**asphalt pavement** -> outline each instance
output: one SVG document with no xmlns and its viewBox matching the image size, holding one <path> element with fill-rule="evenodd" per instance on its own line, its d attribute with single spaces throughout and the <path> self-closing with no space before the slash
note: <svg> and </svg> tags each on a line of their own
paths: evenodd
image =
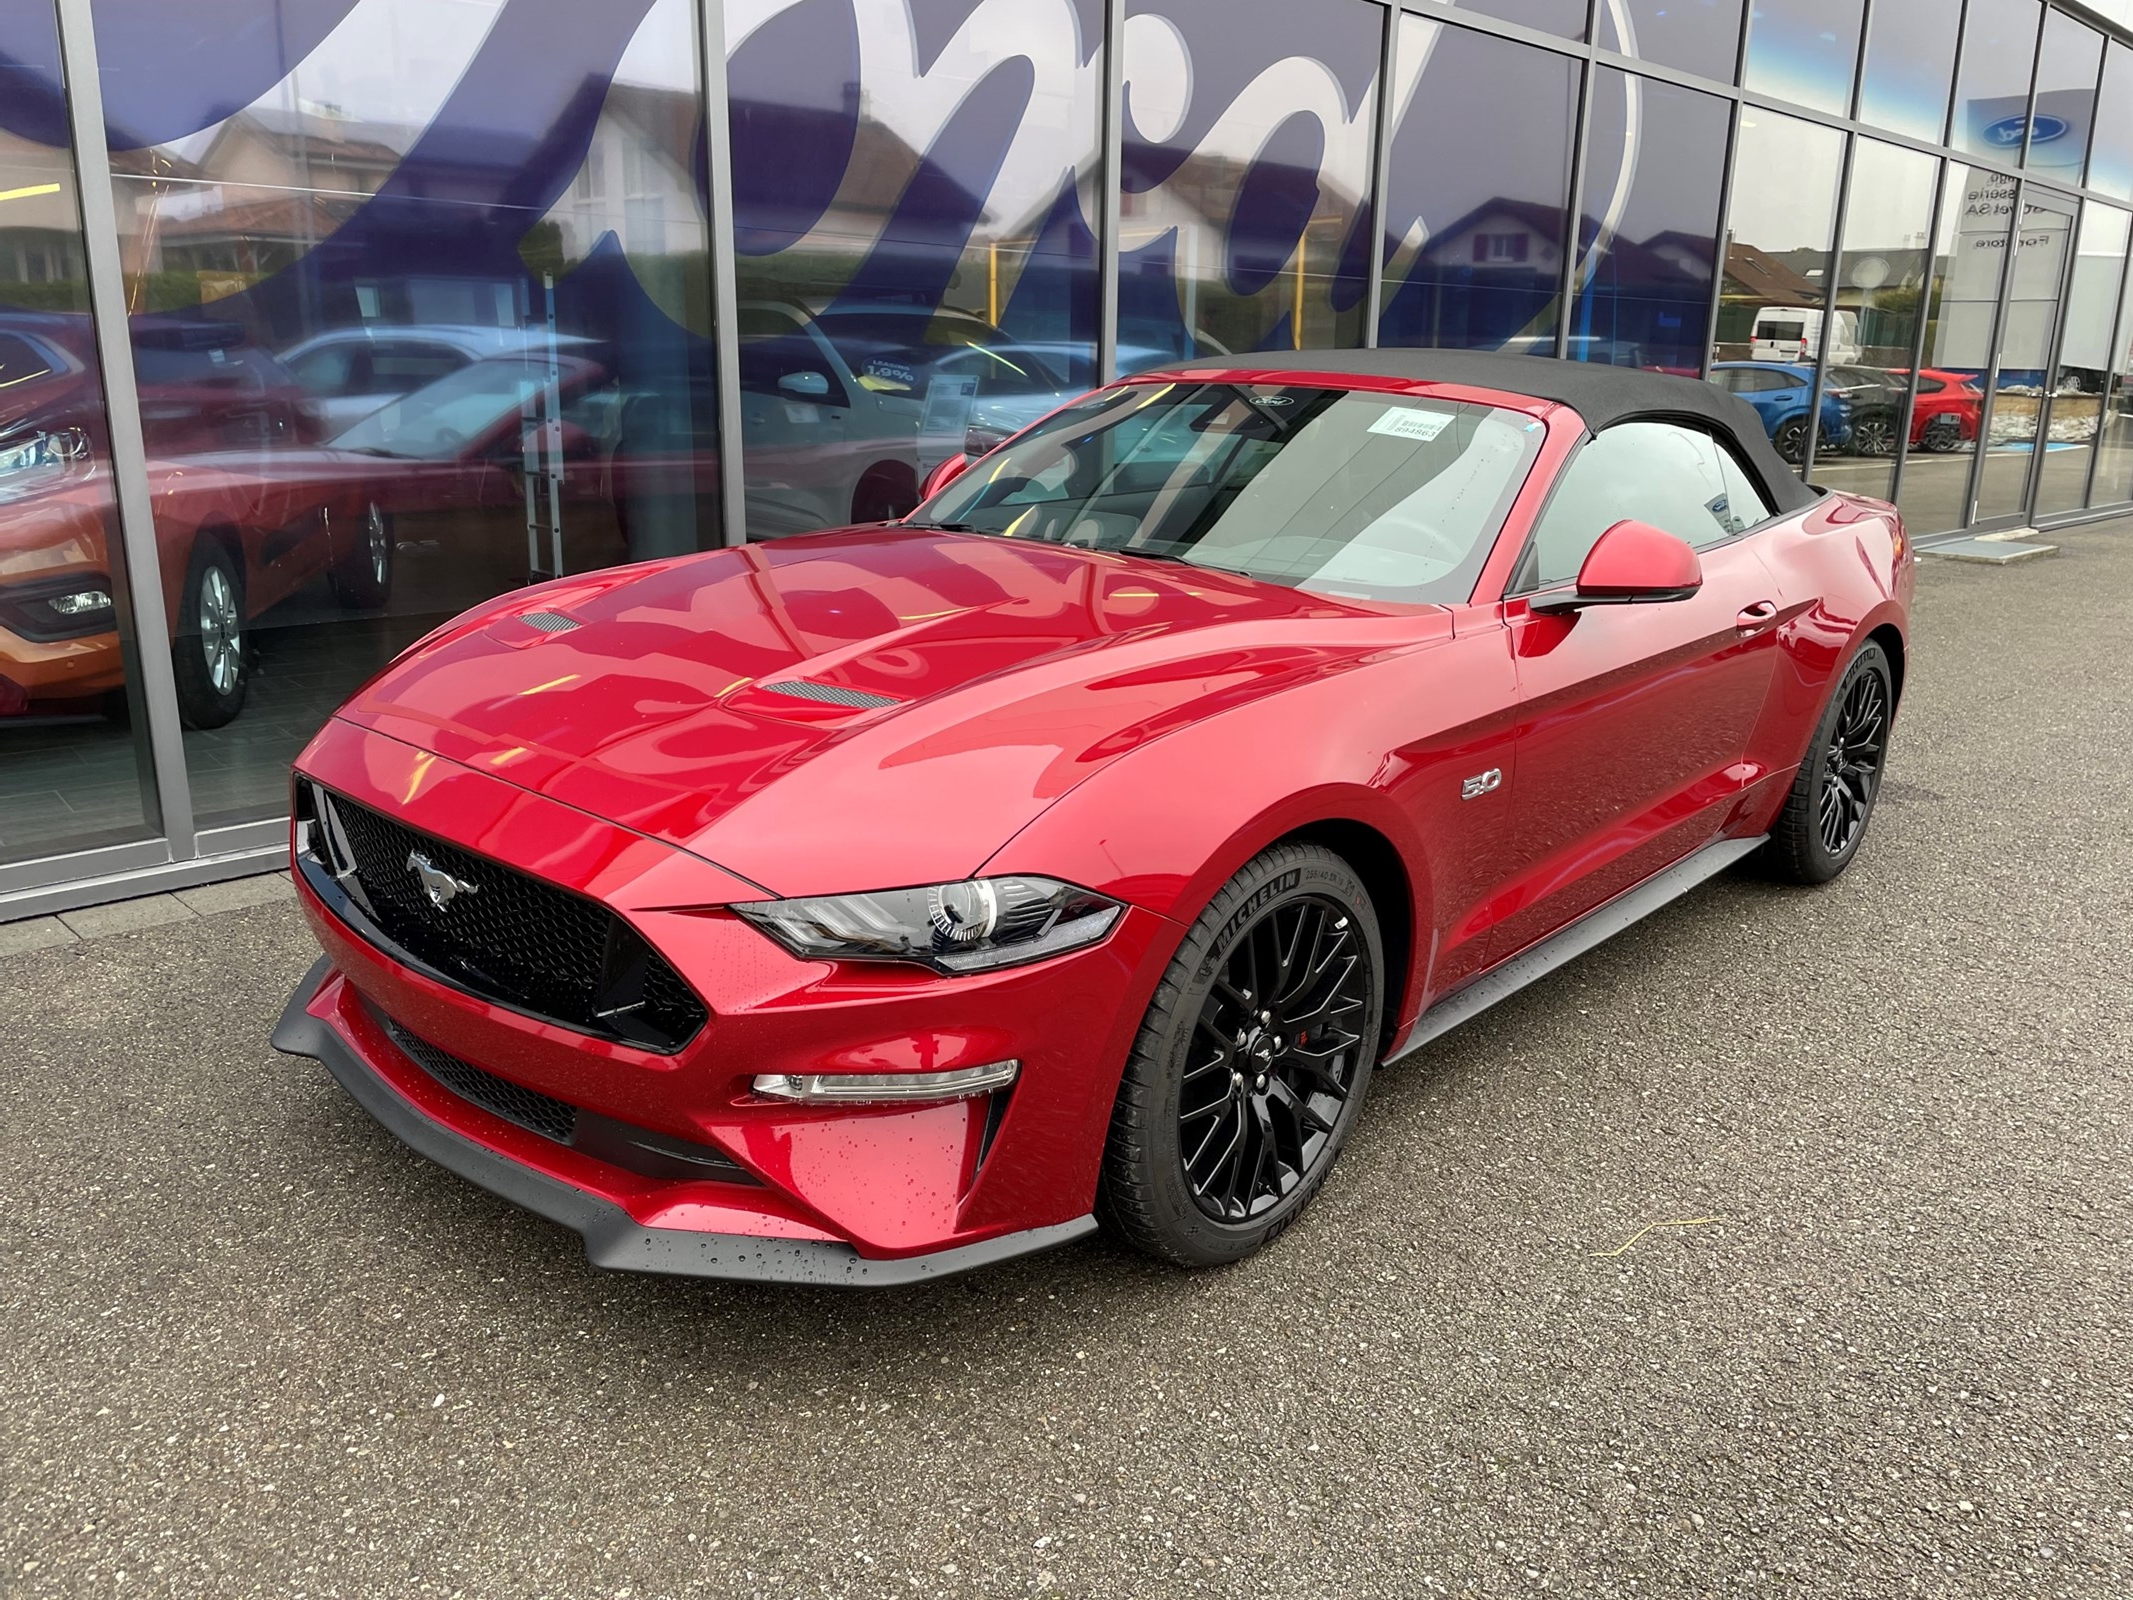
<svg viewBox="0 0 2133 1600">
<path fill-rule="evenodd" d="M 2062 535 L 2059 556 L 2005 569 L 1925 566 L 1909 687 L 1875 829 L 1846 878 L 1813 892 L 1728 875 L 1379 1077 L 1360 1130 L 1316 1207 L 1263 1256 L 1222 1273 L 1181 1276 L 1098 1240 L 936 1287 L 869 1296 L 598 1274 L 576 1240 L 408 1154 L 311 1065 L 272 1053 L 266 1032 L 314 952 L 292 908 L 275 902 L 0 958 L 0 1596 L 1177 1596 L 2124 1596 L 2133 1592 L 2133 1028 L 2133 525 Z"/>
</svg>

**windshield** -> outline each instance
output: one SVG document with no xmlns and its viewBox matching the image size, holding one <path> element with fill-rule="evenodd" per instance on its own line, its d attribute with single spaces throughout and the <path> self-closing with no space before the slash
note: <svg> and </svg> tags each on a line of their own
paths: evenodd
<svg viewBox="0 0 2133 1600">
<path fill-rule="evenodd" d="M 923 391 L 931 374 L 973 377 L 981 395 L 1054 394 L 1068 387 L 1033 350 L 1002 340 L 996 330 L 983 323 L 956 318 L 893 313 L 831 312 L 818 317 L 817 324 L 864 388 L 879 392 L 904 395 Z"/>
<path fill-rule="evenodd" d="M 1095 394 L 976 464 L 916 511 L 910 520 L 995 535 L 1174 560 L 1328 594 L 1432 604 L 1464 601 L 1543 439 L 1542 423 L 1517 412 L 1444 400 L 1299 386 L 1172 383 L 1118 386 Z"/>
<path fill-rule="evenodd" d="M 411 459 L 440 459 L 452 456 L 473 440 L 480 438 L 509 415 L 519 413 L 547 381 L 547 360 L 506 357 L 477 361 L 374 412 L 331 441 L 336 448 Z"/>
</svg>

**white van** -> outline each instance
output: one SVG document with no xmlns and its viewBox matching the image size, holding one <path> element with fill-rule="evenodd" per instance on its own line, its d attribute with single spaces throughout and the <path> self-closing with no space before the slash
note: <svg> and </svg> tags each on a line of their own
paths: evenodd
<svg viewBox="0 0 2133 1600">
<path fill-rule="evenodd" d="M 1824 313 L 1820 308 L 1768 306 L 1759 309 L 1754 320 L 1751 355 L 1752 360 L 1811 365 L 1816 360 Z M 1831 330 L 1829 358 L 1832 363 L 1852 363 L 1860 358 L 1857 313 L 1839 309 Z"/>
</svg>

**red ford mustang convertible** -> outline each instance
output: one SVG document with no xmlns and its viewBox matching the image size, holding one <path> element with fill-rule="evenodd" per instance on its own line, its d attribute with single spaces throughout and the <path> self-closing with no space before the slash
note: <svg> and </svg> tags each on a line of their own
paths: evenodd
<svg viewBox="0 0 2133 1600">
<path fill-rule="evenodd" d="M 1109 1227 L 1138 1248 L 1191 1267 L 1235 1261 L 1269 1241 L 1312 1199 L 1356 1124 L 1374 1071 L 1742 857 L 1803 884 L 1842 872 L 1868 826 L 1904 674 L 1913 563 L 1893 507 L 1801 485 L 1742 401 L 1693 380 L 1512 356 L 1378 350 L 1185 365 L 1101 389 L 936 483 L 910 519 L 600 572 L 525 590 L 458 619 L 404 654 L 332 719 L 297 762 L 293 849 L 302 903 L 327 953 L 290 1002 L 275 1044 L 321 1061 L 389 1130 L 451 1170 L 581 1232 L 598 1265 L 719 1277 L 890 1285 L 966 1269 Z"/>
</svg>

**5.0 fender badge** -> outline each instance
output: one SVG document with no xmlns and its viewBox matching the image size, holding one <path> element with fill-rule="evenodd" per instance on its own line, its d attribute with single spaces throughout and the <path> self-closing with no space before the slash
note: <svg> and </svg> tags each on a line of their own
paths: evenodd
<svg viewBox="0 0 2133 1600">
<path fill-rule="evenodd" d="M 414 873 L 427 898 L 436 909 L 443 910 L 460 894 L 472 895 L 478 892 L 478 885 L 458 878 L 438 867 L 421 851 L 410 851 L 405 864 L 407 869 Z"/>
<path fill-rule="evenodd" d="M 1463 780 L 1461 798 L 1466 801 L 1478 798 L 1496 790 L 1502 782 L 1502 773 L 1500 768 L 1494 768 Z"/>
</svg>

